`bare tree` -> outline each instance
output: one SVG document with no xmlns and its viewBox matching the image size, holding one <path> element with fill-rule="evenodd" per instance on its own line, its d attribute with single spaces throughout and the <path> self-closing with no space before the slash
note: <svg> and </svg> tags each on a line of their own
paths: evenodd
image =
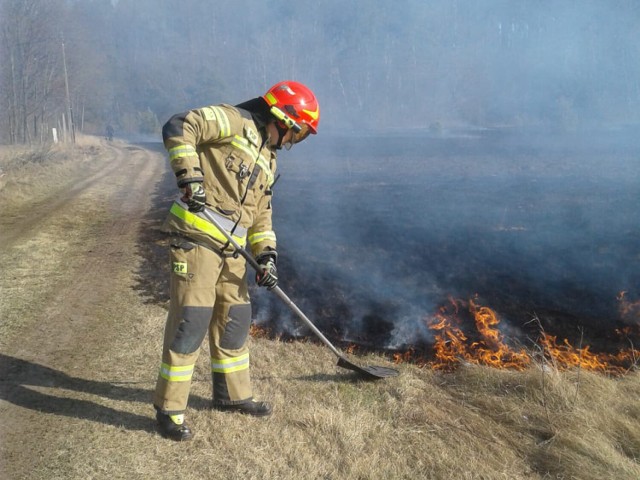
<svg viewBox="0 0 640 480">
<path fill-rule="evenodd" d="M 63 2 L 38 0 L 1 0 L 0 5 L 0 49 L 4 64 L 10 67 L 2 70 L 0 80 L 0 97 L 3 105 L 8 113 L 8 140 L 12 143 L 29 143 L 40 140 L 39 130 L 48 118 L 59 113 L 56 98 L 61 93 L 59 34 L 56 30 L 60 28 L 59 18 L 64 7 Z"/>
</svg>

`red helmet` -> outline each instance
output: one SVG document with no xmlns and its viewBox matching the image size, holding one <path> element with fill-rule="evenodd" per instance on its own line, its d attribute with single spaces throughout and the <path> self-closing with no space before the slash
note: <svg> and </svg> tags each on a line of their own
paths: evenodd
<svg viewBox="0 0 640 480">
<path fill-rule="evenodd" d="M 271 87 L 263 97 L 271 108 L 271 113 L 279 120 L 285 124 L 287 128 L 295 130 L 295 138 L 294 143 L 300 142 L 310 134 L 316 134 L 320 116 L 319 105 L 315 96 L 311 90 L 301 83 L 293 81 L 282 81 Z"/>
</svg>

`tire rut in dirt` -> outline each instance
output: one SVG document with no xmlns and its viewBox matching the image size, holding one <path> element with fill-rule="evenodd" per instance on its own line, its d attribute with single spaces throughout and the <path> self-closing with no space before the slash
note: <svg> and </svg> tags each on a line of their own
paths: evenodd
<svg viewBox="0 0 640 480">
<path fill-rule="evenodd" d="M 114 174 L 124 167 L 125 157 L 122 150 L 108 146 L 109 153 L 101 155 L 93 161 L 108 161 L 107 168 L 101 169 L 87 178 L 80 178 L 68 188 L 64 196 L 53 195 L 27 206 L 20 212 L 15 212 L 17 218 L 23 217 L 23 221 L 19 223 L 13 223 L 10 228 L 4 228 L 0 233 L 0 243 L 7 249 L 24 237 L 29 237 L 31 233 L 50 220 L 52 212 L 58 212 L 72 205 L 82 193 Z"/>
</svg>

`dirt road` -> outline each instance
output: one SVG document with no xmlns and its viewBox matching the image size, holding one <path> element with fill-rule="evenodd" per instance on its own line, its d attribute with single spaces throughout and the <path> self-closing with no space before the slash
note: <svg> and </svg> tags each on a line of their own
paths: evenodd
<svg viewBox="0 0 640 480">
<path fill-rule="evenodd" d="M 166 161 L 161 152 L 116 142 L 82 148 L 74 173 L 50 191 L 34 193 L 34 201 L 4 213 L 0 225 L 0 259 L 3 269 L 0 285 L 0 478 L 90 478 L 113 470 L 108 459 L 86 461 L 85 451 L 98 441 L 103 449 L 123 441 L 123 425 L 143 436 L 155 435 L 149 400 L 154 378 L 155 355 L 148 354 L 159 345 L 150 345 L 145 335 L 160 332 L 164 317 L 160 291 L 153 302 L 140 301 L 153 295 L 156 275 L 160 283 L 162 266 L 145 264 L 150 257 L 140 250 L 140 237 L 153 235 L 157 228 L 157 218 L 149 218 L 154 193 L 166 175 Z"/>
</svg>

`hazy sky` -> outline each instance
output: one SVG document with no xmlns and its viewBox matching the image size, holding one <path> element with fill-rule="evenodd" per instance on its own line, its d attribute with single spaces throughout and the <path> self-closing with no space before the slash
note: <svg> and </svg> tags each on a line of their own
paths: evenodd
<svg viewBox="0 0 640 480">
<path fill-rule="evenodd" d="M 131 100 L 142 108 L 145 104 L 163 118 L 171 109 L 221 101 L 236 103 L 263 92 L 270 85 L 288 77 L 305 82 L 315 90 L 323 108 L 323 128 L 424 129 L 436 125 L 523 125 L 542 124 L 566 130 L 637 122 L 640 103 L 640 5 L 634 1 L 575 0 L 571 1 L 444 0 L 354 1 L 323 0 L 295 2 L 254 0 L 213 2 L 188 0 L 177 3 L 166 0 L 121 0 L 104 33 L 115 52 L 120 76 L 135 93 Z"/>
</svg>

